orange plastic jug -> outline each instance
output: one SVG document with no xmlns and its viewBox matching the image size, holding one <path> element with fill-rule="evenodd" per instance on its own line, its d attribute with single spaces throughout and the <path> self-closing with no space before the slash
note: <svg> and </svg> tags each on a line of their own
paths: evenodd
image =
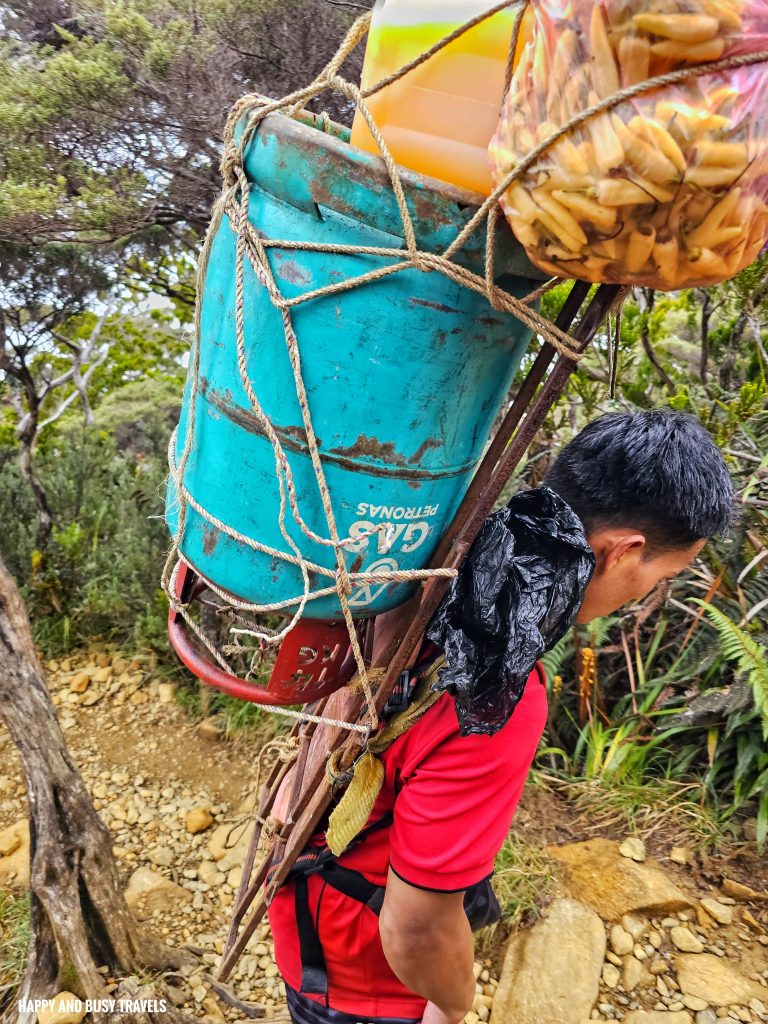
<svg viewBox="0 0 768 1024">
<path fill-rule="evenodd" d="M 375 121 L 396 162 L 424 174 L 487 195 L 492 189 L 487 149 L 498 122 L 510 43 L 518 8 L 517 3 L 485 19 L 423 63 L 366 100 Z M 496 5 L 488 0 L 376 0 L 362 74 L 362 89 L 368 88 L 418 57 L 461 25 Z M 378 148 L 359 109 L 354 120 L 351 139 L 353 145 L 378 153 Z M 530 35 L 528 10 L 522 25 L 516 57 Z"/>
</svg>

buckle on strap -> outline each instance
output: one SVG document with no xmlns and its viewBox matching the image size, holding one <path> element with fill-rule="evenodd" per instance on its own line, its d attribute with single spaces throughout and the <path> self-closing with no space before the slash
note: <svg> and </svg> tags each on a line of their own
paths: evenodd
<svg viewBox="0 0 768 1024">
<path fill-rule="evenodd" d="M 406 710 L 409 704 L 412 693 L 415 686 L 415 682 L 411 670 L 407 669 L 400 674 L 397 682 L 390 695 L 385 706 L 382 717 L 385 719 L 392 717 Z"/>
</svg>

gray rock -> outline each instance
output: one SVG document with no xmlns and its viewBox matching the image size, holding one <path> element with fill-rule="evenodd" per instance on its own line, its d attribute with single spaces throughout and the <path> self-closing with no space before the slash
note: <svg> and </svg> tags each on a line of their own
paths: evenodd
<svg viewBox="0 0 768 1024">
<path fill-rule="evenodd" d="M 708 1009 L 697 1012 L 695 1016 L 695 1020 L 696 1024 L 717 1024 L 718 1017 L 716 1011 L 709 1007 Z"/>
</svg>

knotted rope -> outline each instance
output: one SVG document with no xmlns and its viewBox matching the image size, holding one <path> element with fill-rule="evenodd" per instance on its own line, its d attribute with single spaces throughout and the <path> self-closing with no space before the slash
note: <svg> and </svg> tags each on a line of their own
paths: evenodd
<svg viewBox="0 0 768 1024">
<path fill-rule="evenodd" d="M 246 630 L 264 645 L 277 646 L 304 614 L 308 601 L 337 594 L 368 709 L 366 724 L 330 723 L 369 734 L 378 725 L 369 678 L 348 602 L 355 584 L 416 581 L 456 574 L 451 569 L 349 572 L 344 557 L 345 547 L 362 539 L 340 538 L 303 380 L 300 347 L 291 318 L 292 309 L 304 303 L 346 291 L 408 269 L 441 273 L 459 285 L 483 294 L 494 308 L 511 314 L 574 364 L 582 357 L 572 339 L 530 306 L 557 282 L 556 278 L 519 300 L 494 284 L 494 251 L 499 197 L 561 139 L 592 118 L 648 91 L 696 77 L 765 61 L 768 53 L 746 54 L 671 72 L 623 89 L 576 114 L 516 164 L 461 229 L 451 244 L 440 254 L 420 250 L 398 168 L 370 112 L 366 99 L 413 70 L 473 27 L 516 2 L 505 0 L 467 22 L 413 61 L 365 91 L 339 74 L 343 63 L 368 32 L 372 15 L 363 15 L 351 27 L 336 54 L 312 82 L 276 101 L 251 93 L 235 103 L 227 119 L 221 165 L 224 189 L 213 207 L 212 218 L 199 260 L 195 334 L 190 367 L 190 389 L 185 445 L 177 461 L 176 441 L 173 437 L 168 458 L 179 504 L 177 531 L 163 571 L 162 582 L 172 609 L 183 619 L 221 667 L 230 670 L 225 657 L 205 635 L 175 591 L 175 573 L 188 507 L 231 540 L 298 567 L 302 578 L 302 593 L 291 599 L 260 605 L 238 600 L 206 580 L 210 589 L 240 612 L 259 613 L 294 609 L 289 622 L 280 630 Z M 280 111 L 296 118 L 313 99 L 326 92 L 336 92 L 353 102 L 368 126 L 386 166 L 402 226 L 405 248 L 325 244 L 265 238 L 249 220 L 250 185 L 244 169 L 244 154 L 257 129 L 267 116 Z M 214 237 L 226 217 L 236 238 L 235 327 L 239 374 L 255 418 L 273 450 L 279 491 L 278 524 L 288 550 L 277 549 L 243 534 L 210 513 L 189 492 L 183 481 L 193 447 L 200 368 L 201 297 Z M 327 538 L 311 529 L 301 514 L 292 470 L 276 430 L 263 410 L 247 371 L 244 316 L 245 265 L 246 259 L 279 312 L 312 465 L 327 526 Z M 350 255 L 372 255 L 393 260 L 387 265 L 288 299 L 281 293 L 267 257 L 270 248 Z M 333 571 L 307 560 L 287 529 L 287 511 L 309 541 L 333 548 L 336 566 Z M 473 233 L 487 221 L 484 274 L 476 274 L 455 262 L 455 257 Z M 529 0 L 522 0 L 515 22 L 504 87 L 508 88 L 520 28 Z M 331 720 L 265 705 L 265 710 L 313 721 Z M 333 585 L 311 590 L 309 572 L 331 580 Z M 331 125 L 326 115 L 319 116 L 326 131 Z M 388 529 L 382 525 L 365 536 Z"/>
</svg>

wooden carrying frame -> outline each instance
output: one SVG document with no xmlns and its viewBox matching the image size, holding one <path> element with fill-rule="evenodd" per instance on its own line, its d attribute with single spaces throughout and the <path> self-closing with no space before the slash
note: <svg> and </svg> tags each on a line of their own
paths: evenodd
<svg viewBox="0 0 768 1024">
<path fill-rule="evenodd" d="M 296 722 L 291 733 L 298 741 L 298 755 L 292 766 L 278 759 L 257 797 L 256 823 L 248 850 L 219 974 L 222 981 L 228 977 L 274 897 L 299 855 L 321 823 L 334 795 L 326 776 L 327 755 L 337 751 L 337 763 L 342 772 L 354 763 L 366 741 L 363 735 L 312 722 Z M 565 386 L 577 363 L 561 354 L 546 376 L 557 352 L 545 341 L 492 441 L 455 516 L 429 567 L 458 568 L 509 480 Z M 409 615 L 400 620 L 404 624 L 370 667 L 380 675 L 373 692 L 376 711 L 380 716 L 395 685 L 419 649 L 427 627 L 450 582 L 446 577 L 433 577 L 423 583 L 408 603 Z M 620 302 L 624 289 L 614 285 L 600 285 L 572 332 L 579 353 L 585 350 L 612 309 Z M 360 722 L 366 710 L 363 694 L 348 687 L 305 708 L 314 715 L 328 714 L 329 702 L 335 702 L 333 717 L 349 722 Z M 279 789 L 290 767 L 295 770 L 285 820 L 270 836 L 265 836 L 261 864 L 254 870 L 263 835 L 262 823 L 270 815 Z M 592 286 L 579 280 L 574 283 L 554 323 L 566 332 L 576 320 Z M 272 866 L 276 865 L 268 884 L 264 884 Z"/>
</svg>

